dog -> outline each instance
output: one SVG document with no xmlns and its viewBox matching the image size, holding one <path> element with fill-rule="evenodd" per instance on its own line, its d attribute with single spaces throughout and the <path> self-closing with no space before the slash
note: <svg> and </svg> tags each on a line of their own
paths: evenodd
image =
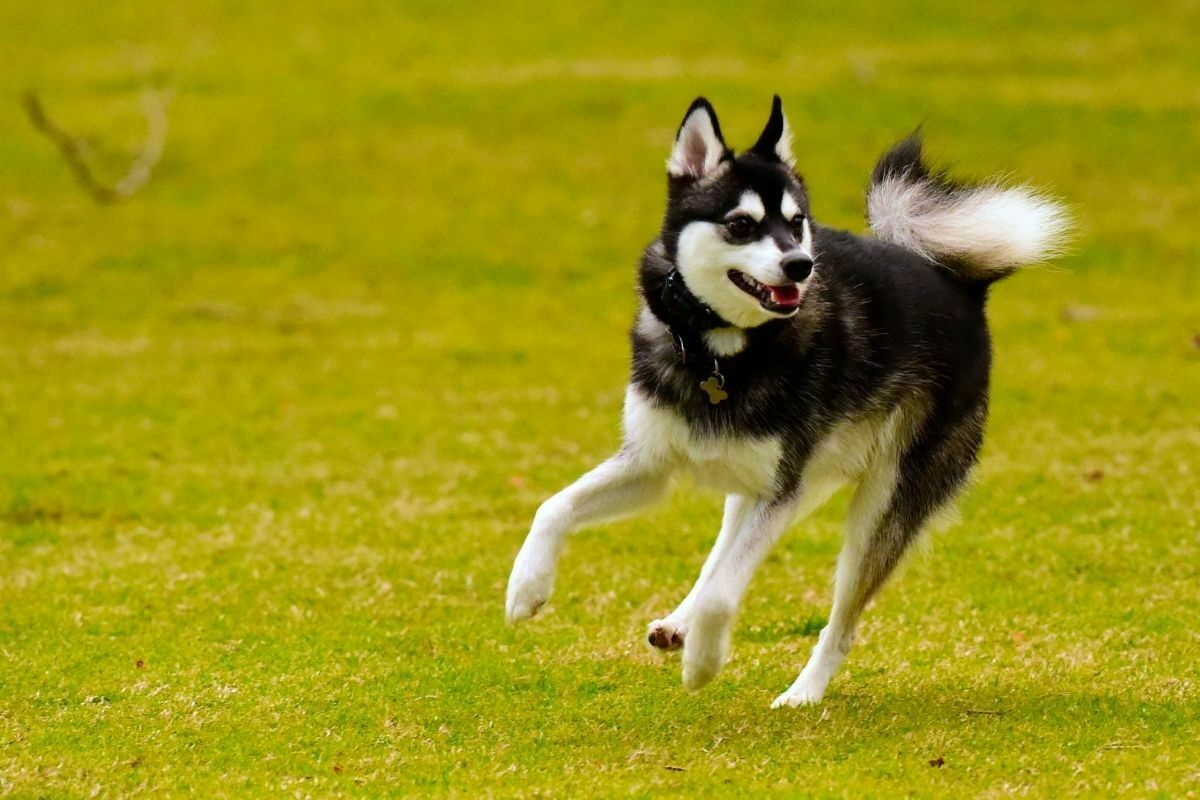
<svg viewBox="0 0 1200 800">
<path fill-rule="evenodd" d="M 682 649 L 682 683 L 693 690 L 711 682 L 728 659 L 736 612 L 757 567 L 788 526 L 814 511 L 844 485 L 854 484 L 829 618 L 806 664 L 773 708 L 817 704 L 851 647 L 860 615 L 925 528 L 947 511 L 976 463 L 987 418 L 991 347 L 984 307 L 991 285 L 1019 269 L 1059 254 L 1071 223 L 1064 205 L 1029 188 L 957 181 L 927 165 L 918 133 L 902 141 L 877 161 L 865 199 L 871 237 L 825 227 L 813 220 L 806 186 L 796 167 L 789 126 L 777 95 L 765 127 L 752 148 L 739 155 L 726 146 L 713 105 L 699 97 L 685 113 L 668 160 L 667 203 L 660 234 L 644 251 L 639 270 L 640 307 L 631 333 L 632 370 L 624 402 L 623 443 L 618 453 L 542 504 L 514 563 L 507 589 L 506 618 L 510 625 L 532 617 L 551 595 L 557 562 L 571 530 L 633 512 L 663 497 L 673 476 L 683 472 L 726 494 L 721 530 L 692 590 L 673 612 L 649 625 L 648 642 L 661 650 Z"/>
</svg>

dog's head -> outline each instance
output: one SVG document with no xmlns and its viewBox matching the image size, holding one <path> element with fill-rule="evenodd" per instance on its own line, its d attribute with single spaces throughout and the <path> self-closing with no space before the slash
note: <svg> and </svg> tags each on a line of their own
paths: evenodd
<svg viewBox="0 0 1200 800">
<path fill-rule="evenodd" d="M 807 192 L 794 166 L 789 129 L 779 96 L 775 96 L 769 120 L 754 147 L 737 157 L 725 144 L 714 109 L 703 97 L 693 102 L 681 124 L 668 162 L 669 190 L 662 240 L 689 290 L 729 322 L 741 328 L 750 328 L 797 313 L 813 272 L 813 248 Z"/>
</svg>

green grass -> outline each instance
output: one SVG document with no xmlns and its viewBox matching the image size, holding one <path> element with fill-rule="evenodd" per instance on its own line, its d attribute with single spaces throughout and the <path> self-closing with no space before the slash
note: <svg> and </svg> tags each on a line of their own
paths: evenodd
<svg viewBox="0 0 1200 800">
<path fill-rule="evenodd" d="M 0 5 L 0 720 L 0 796 L 733 795 L 956 796 L 1191 795 L 1200 788 L 1200 249 L 1200 102 L 1196 4 L 953 3 L 711 4 L 530 5 L 9 2 Z M 514 631 L 501 622 L 506 573 L 538 502 L 616 448 L 635 260 L 661 214 L 664 158 L 679 115 L 701 91 L 715 101 L 728 137 L 744 146 L 759 132 L 773 91 L 784 95 L 819 220 L 861 230 L 861 188 L 881 148 L 923 122 L 933 149 L 973 176 L 1005 171 L 1053 188 L 1078 210 L 1078 245 L 1057 269 L 1030 272 L 999 287 L 990 306 L 997 352 L 990 437 L 960 526 L 938 536 L 869 611 L 860 644 L 819 708 L 779 713 L 766 706 L 795 677 L 827 610 L 845 497 L 787 536 L 752 585 L 726 672 L 701 694 L 682 690 L 678 665 L 643 646 L 644 626 L 685 594 L 718 524 L 719 500 L 684 485 L 659 512 L 576 536 L 545 615 Z M 166 155 L 151 183 L 127 205 L 95 208 L 20 113 L 19 92 L 32 86 L 62 125 L 96 137 L 101 166 L 113 175 L 141 137 L 138 87 L 161 82 L 175 87 Z"/>
</svg>

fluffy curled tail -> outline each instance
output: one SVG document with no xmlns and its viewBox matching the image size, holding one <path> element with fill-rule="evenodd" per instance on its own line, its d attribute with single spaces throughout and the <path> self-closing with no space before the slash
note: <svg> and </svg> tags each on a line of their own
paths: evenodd
<svg viewBox="0 0 1200 800">
<path fill-rule="evenodd" d="M 1007 188 L 997 183 L 973 185 L 953 181 L 942 171 L 932 172 L 922 157 L 922 142 L 915 133 L 882 157 L 874 169 L 867 197 L 868 224 L 880 239 L 897 244 L 972 280 L 991 282 L 1014 272 L 1018 267 L 1039 262 L 1061 253 L 1072 222 L 1064 205 L 1026 186 Z"/>
</svg>

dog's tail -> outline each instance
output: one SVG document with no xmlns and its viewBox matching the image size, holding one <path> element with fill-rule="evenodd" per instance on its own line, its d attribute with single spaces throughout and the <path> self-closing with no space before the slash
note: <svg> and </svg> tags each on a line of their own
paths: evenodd
<svg viewBox="0 0 1200 800">
<path fill-rule="evenodd" d="M 1027 186 L 1008 188 L 996 183 L 970 185 L 951 180 L 944 171 L 932 171 L 923 159 L 921 138 L 916 132 L 883 156 L 875 166 L 867 196 L 868 225 L 880 239 L 897 244 L 968 279 L 989 283 L 1013 273 L 1018 267 L 1039 262 L 1061 253 L 1072 222 L 1065 206 Z"/>
</svg>

